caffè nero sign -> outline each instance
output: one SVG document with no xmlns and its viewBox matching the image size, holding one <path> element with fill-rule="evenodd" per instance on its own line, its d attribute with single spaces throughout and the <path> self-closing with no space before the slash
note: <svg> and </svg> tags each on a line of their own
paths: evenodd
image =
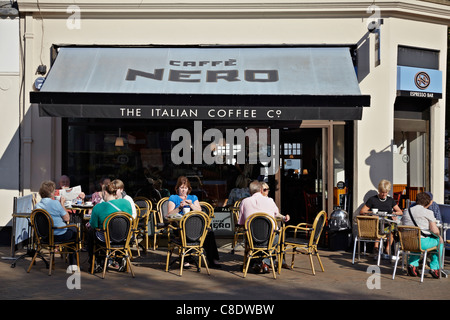
<svg viewBox="0 0 450 320">
<path fill-rule="evenodd" d="M 40 115 L 83 118 L 125 118 L 213 120 L 285 120 L 290 121 L 316 119 L 343 120 L 361 119 L 361 107 L 370 104 L 366 96 L 362 99 L 349 49 L 341 48 L 253 47 L 249 48 L 228 47 L 198 48 L 169 47 L 141 48 L 82 48 L 62 47 L 40 92 L 30 92 L 31 103 L 39 103 Z M 325 66 L 334 66 L 332 72 Z"/>
</svg>

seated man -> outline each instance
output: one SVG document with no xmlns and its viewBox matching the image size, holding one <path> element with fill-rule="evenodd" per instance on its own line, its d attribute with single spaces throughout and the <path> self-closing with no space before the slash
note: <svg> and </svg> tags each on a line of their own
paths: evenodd
<svg viewBox="0 0 450 320">
<path fill-rule="evenodd" d="M 251 196 L 242 200 L 240 208 L 240 212 L 238 224 L 243 225 L 245 224 L 246 219 L 255 213 L 261 212 L 266 213 L 274 218 L 274 219 L 281 218 L 286 222 L 290 219 L 289 215 L 284 216 L 279 213 L 279 210 L 272 198 L 262 195 L 262 184 L 258 181 L 255 180 L 250 183 L 249 188 Z M 270 259 L 265 258 L 262 266 L 265 270 L 270 261 Z M 274 243 L 278 243 L 278 233 L 274 239 Z M 254 271 L 258 272 L 257 270 Z"/>
<path fill-rule="evenodd" d="M 262 194 L 262 184 L 258 181 L 255 180 L 250 183 L 249 187 L 251 196 L 242 200 L 240 208 L 240 213 L 239 220 L 238 224 L 243 225 L 248 217 L 255 213 L 262 212 L 271 215 L 274 219 L 281 218 L 286 222 L 290 219 L 289 215 L 284 216 L 279 213 L 279 210 L 275 203 L 273 199 Z"/>
<path fill-rule="evenodd" d="M 59 184 L 60 189 L 58 189 L 55 191 L 55 195 L 58 196 L 59 196 L 59 190 L 62 189 L 70 189 L 70 179 L 67 175 L 63 175 L 60 177 Z M 85 194 L 86 193 L 82 192 L 78 195 L 78 198 L 83 199 L 81 200 L 85 199 Z"/>
</svg>

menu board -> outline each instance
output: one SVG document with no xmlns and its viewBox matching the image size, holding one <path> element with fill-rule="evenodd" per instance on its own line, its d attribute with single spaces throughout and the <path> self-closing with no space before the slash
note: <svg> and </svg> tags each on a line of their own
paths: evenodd
<svg viewBox="0 0 450 320">
<path fill-rule="evenodd" d="M 15 198 L 14 210 L 14 214 L 31 214 L 33 207 L 33 201 L 35 195 L 31 194 L 26 196 Z M 28 218 L 22 218 L 16 217 L 15 223 L 14 238 L 14 244 L 18 244 L 29 238 L 28 229 Z"/>
</svg>

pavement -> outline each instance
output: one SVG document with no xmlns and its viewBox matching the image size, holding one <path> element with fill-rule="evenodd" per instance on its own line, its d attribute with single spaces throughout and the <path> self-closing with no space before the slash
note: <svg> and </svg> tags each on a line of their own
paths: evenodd
<svg viewBox="0 0 450 320">
<path fill-rule="evenodd" d="M 274 280 L 271 273 L 259 274 L 249 273 L 245 279 L 241 270 L 243 261 L 243 249 L 238 247 L 235 253 L 231 253 L 230 239 L 217 239 L 222 269 L 212 269 L 209 276 L 204 268 L 198 273 L 195 268 L 184 270 L 181 278 L 178 274 L 178 263 L 166 273 L 165 268 L 167 249 L 164 244 L 155 251 L 151 250 L 133 260 L 134 278 L 128 273 L 113 271 L 108 271 L 104 280 L 100 274 L 88 274 L 87 252 L 81 252 L 81 272 L 77 274 L 66 273 L 67 266 L 62 258 L 57 256 L 54 271 L 50 277 L 44 263 L 39 259 L 28 274 L 27 269 L 31 261 L 30 257 L 18 260 L 15 267 L 11 267 L 12 260 L 10 247 L 0 246 L 0 300 L 140 300 L 175 301 L 171 306 L 176 314 L 190 311 L 185 309 L 186 303 L 207 301 L 214 303 L 249 301 L 271 302 L 282 301 L 337 300 L 450 300 L 450 278 L 434 279 L 426 272 L 424 282 L 420 284 L 420 278 L 409 277 L 402 272 L 400 263 L 395 280 L 392 281 L 393 263 L 384 259 L 378 269 L 372 255 L 362 256 L 360 261 L 352 265 L 352 251 L 331 251 L 323 248 L 319 252 L 326 272 L 321 271 L 317 258 L 313 258 L 317 275 L 312 274 L 308 257 L 303 255 L 296 256 L 294 270 L 283 269 Z M 450 267 L 450 258 L 446 256 L 446 265 Z M 24 253 L 23 250 L 16 253 L 16 257 Z"/>
</svg>

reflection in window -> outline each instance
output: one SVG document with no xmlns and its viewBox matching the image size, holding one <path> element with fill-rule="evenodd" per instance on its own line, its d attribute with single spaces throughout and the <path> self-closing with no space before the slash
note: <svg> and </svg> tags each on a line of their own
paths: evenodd
<svg viewBox="0 0 450 320">
<path fill-rule="evenodd" d="M 290 155 L 299 156 L 303 153 L 301 153 L 302 149 L 301 143 L 284 143 L 284 148 L 283 155 L 285 155 L 289 156 Z"/>
</svg>

